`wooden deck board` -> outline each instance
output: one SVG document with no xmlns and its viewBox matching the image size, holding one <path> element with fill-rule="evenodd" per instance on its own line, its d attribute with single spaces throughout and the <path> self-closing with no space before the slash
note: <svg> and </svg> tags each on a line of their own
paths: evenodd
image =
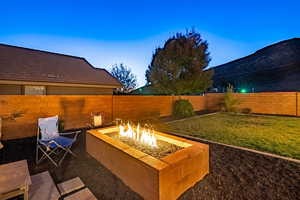
<svg viewBox="0 0 300 200">
<path fill-rule="evenodd" d="M 97 200 L 97 199 L 88 188 L 86 188 L 84 189 L 79 191 L 71 195 L 64 198 L 64 200 Z"/>
<path fill-rule="evenodd" d="M 19 161 L 6 164 L 1 165 L 0 168 L 0 194 L 3 194 L 14 190 L 23 188 L 27 185 L 30 185 L 31 183 L 27 162 L 26 160 L 23 160 Z"/>
<path fill-rule="evenodd" d="M 32 184 L 29 189 L 29 199 L 32 200 L 58 200 L 60 196 L 55 184 L 54 184 L 53 180 L 48 171 L 47 171 L 31 176 Z"/>
<path fill-rule="evenodd" d="M 57 185 L 57 186 L 59 190 L 61 195 L 64 195 L 72 192 L 79 189 L 83 188 L 85 186 L 84 184 L 79 177 L 77 177 L 72 179 L 71 179 L 67 181 L 61 183 Z"/>
</svg>

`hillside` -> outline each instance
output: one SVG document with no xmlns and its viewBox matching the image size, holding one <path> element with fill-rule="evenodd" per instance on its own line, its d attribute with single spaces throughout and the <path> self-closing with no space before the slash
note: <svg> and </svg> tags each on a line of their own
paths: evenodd
<svg viewBox="0 0 300 200">
<path fill-rule="evenodd" d="M 264 91 L 300 91 L 300 37 L 279 42 L 261 49 L 250 55 L 212 68 L 214 71 L 214 86 L 220 90 L 222 90 L 228 83 L 232 84 L 237 88 L 245 88 L 249 91 L 261 92 Z"/>
</svg>

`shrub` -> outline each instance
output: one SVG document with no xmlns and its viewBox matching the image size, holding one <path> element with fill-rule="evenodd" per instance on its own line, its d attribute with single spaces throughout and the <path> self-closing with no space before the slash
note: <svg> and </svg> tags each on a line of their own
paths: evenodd
<svg viewBox="0 0 300 200">
<path fill-rule="evenodd" d="M 175 101 L 173 109 L 173 116 L 182 118 L 183 117 L 189 117 L 194 115 L 195 114 L 193 108 L 192 104 L 187 100 L 184 100 L 183 99 Z"/>
<path fill-rule="evenodd" d="M 240 102 L 237 98 L 235 98 L 233 94 L 234 92 L 233 88 L 230 84 L 227 88 L 227 92 L 224 94 L 223 109 L 224 111 L 229 112 L 235 112 L 237 111 L 237 107 L 236 106 L 241 103 Z"/>
</svg>

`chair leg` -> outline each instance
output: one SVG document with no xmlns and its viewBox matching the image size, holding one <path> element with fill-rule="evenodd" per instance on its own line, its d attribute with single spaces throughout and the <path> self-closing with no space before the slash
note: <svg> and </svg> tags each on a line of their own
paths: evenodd
<svg viewBox="0 0 300 200">
<path fill-rule="evenodd" d="M 40 147 L 38 147 L 43 154 L 43 155 L 39 160 L 37 156 L 36 160 L 37 164 L 38 164 L 47 157 L 57 168 L 58 166 L 58 164 L 49 156 L 57 150 L 58 149 L 54 149 L 49 153 L 48 153 L 45 151 Z"/>
<path fill-rule="evenodd" d="M 69 149 L 66 150 L 73 156 L 76 157 L 78 156 Z"/>
<path fill-rule="evenodd" d="M 36 164 L 38 164 L 43 160 L 46 158 L 45 154 L 45 150 L 44 152 L 42 148 L 41 151 L 43 154 L 40 159 L 39 157 L 38 159 L 38 151 L 41 147 L 38 146 L 36 152 L 37 150 L 36 157 Z"/>
<path fill-rule="evenodd" d="M 29 200 L 29 188 L 27 184 L 24 189 L 24 200 Z"/>
<path fill-rule="evenodd" d="M 59 162 L 58 166 L 59 165 L 60 166 L 62 162 L 65 158 L 68 153 L 70 153 L 72 156 L 77 157 L 77 155 L 70 150 L 71 147 L 67 148 L 61 148 L 66 151 L 65 152 L 63 156 Z"/>
<path fill-rule="evenodd" d="M 58 164 L 47 154 L 45 154 L 46 158 L 47 156 L 49 160 L 57 167 L 58 167 Z"/>
<path fill-rule="evenodd" d="M 68 151 L 65 151 L 64 155 L 63 155 L 58 164 L 58 166 L 60 166 L 62 162 L 65 158 L 68 153 Z"/>
<path fill-rule="evenodd" d="M 77 157 L 76 154 L 71 151 L 71 149 L 72 145 L 67 148 L 64 147 L 58 144 L 57 143 L 57 148 L 54 149 L 49 152 L 44 150 L 41 146 L 37 145 L 36 154 L 36 164 L 38 164 L 43 160 L 46 158 L 48 158 L 56 167 L 60 166 L 62 162 L 65 158 L 68 153 L 70 153 L 72 156 Z M 57 155 L 61 153 L 64 151 L 64 153 L 61 159 L 57 162 L 56 162 L 50 157 L 52 153 L 53 154 Z M 40 150 L 43 154 L 39 160 L 39 152 Z M 60 149 L 61 151 L 61 152 L 59 151 Z"/>
<path fill-rule="evenodd" d="M 38 164 L 38 149 L 39 149 L 37 144 L 36 151 L 36 164 Z"/>
</svg>

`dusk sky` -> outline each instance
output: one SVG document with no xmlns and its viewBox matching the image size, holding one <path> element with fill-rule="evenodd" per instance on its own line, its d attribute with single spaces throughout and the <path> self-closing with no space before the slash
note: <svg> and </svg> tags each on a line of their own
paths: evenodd
<svg viewBox="0 0 300 200">
<path fill-rule="evenodd" d="M 258 49 L 276 42 L 300 36 L 300 1 L 279 0 L 265 1 L 261 0 L 241 1 L 200 1 L 164 1 L 160 0 L 144 1 L 53 1 L 1 1 L 0 24 L 0 43 L 8 44 L 50 51 L 84 57 L 96 67 L 109 69 L 112 64 L 123 63 L 131 68 L 138 78 L 139 87 L 146 83 L 144 74 L 156 47 L 162 46 L 166 40 L 177 32 L 183 32 L 187 28 L 194 28 L 201 33 L 203 38 L 208 41 L 212 60 L 210 66 L 222 64 L 254 52 Z"/>
</svg>

